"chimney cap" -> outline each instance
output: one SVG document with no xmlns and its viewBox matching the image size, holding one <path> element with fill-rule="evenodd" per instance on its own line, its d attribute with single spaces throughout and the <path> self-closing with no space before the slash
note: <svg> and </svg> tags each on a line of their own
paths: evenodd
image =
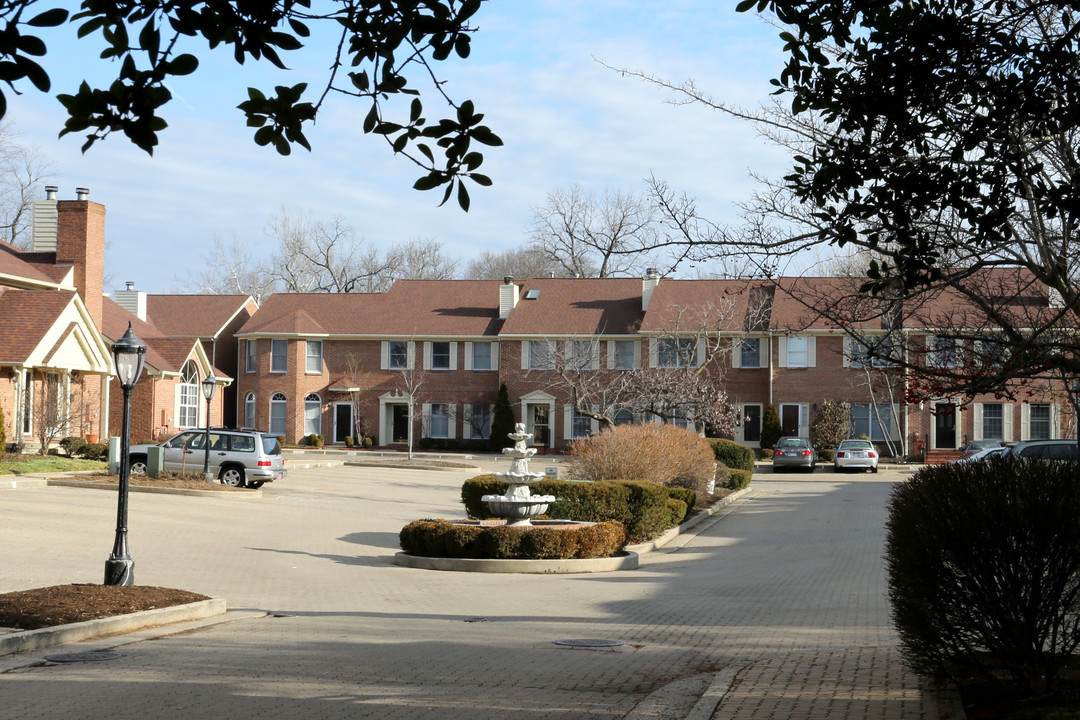
<svg viewBox="0 0 1080 720">
<path fill-rule="evenodd" d="M 135 285 L 135 281 L 126 281 L 126 288 L 129 292 L 130 291 L 134 290 Z"/>
<path fill-rule="evenodd" d="M 89 188 L 81 187 L 77 187 L 75 191 L 77 200 L 84 201 L 88 199 L 89 192 Z"/>
<path fill-rule="evenodd" d="M 650 278 L 658 277 L 659 275 L 657 268 L 651 267 L 646 269 L 646 276 Z"/>
<path fill-rule="evenodd" d="M 58 190 L 58 186 L 54 185 L 46 185 L 44 189 L 45 189 L 46 197 L 47 200 L 55 200 Z"/>
<path fill-rule="evenodd" d="M 504 276 L 503 281 L 504 279 L 504 284 L 508 284 L 506 285 L 512 284 L 514 279 L 512 275 L 506 275 L 508 276 Z"/>
</svg>

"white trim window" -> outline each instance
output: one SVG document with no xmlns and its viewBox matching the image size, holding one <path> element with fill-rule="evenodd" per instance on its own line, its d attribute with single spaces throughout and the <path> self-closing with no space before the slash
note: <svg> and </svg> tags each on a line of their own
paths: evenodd
<svg viewBox="0 0 1080 720">
<path fill-rule="evenodd" d="M 270 404 L 270 432 L 275 435 L 286 435 L 287 419 L 287 400 L 285 394 L 280 392 L 275 394 L 271 397 Z"/>
<path fill-rule="evenodd" d="M 451 419 L 450 405 L 443 403 L 433 403 L 427 406 L 427 412 L 428 438 L 445 439 L 453 437 L 450 431 Z"/>
<path fill-rule="evenodd" d="M 893 405 L 887 404 L 874 404 L 866 402 L 851 402 L 849 406 L 851 413 L 852 437 L 859 438 L 865 435 L 871 442 L 899 441 L 899 429 L 897 421 L 897 414 Z"/>
<path fill-rule="evenodd" d="M 876 340 L 868 342 L 860 339 L 845 337 L 846 363 L 850 368 L 878 368 L 891 367 L 895 365 L 892 359 L 893 353 L 893 347 L 892 338 L 882 337 Z"/>
<path fill-rule="evenodd" d="M 467 357 L 470 363 L 467 369 L 478 371 L 487 371 L 497 369 L 493 363 L 494 349 L 494 342 L 470 342 Z"/>
<path fill-rule="evenodd" d="M 305 396 L 304 413 L 304 435 L 321 434 L 322 403 L 319 394 L 311 393 Z"/>
<path fill-rule="evenodd" d="M 657 338 L 656 343 L 656 367 L 663 368 L 680 368 L 697 366 L 698 345 L 695 338 Z"/>
<path fill-rule="evenodd" d="M 271 339 L 271 372 L 278 373 L 283 373 L 287 372 L 287 355 L 288 341 L 285 339 Z"/>
<path fill-rule="evenodd" d="M 548 370 L 552 369 L 556 352 L 555 347 L 555 341 L 537 340 L 531 341 L 523 341 L 527 346 L 527 367 L 524 369 L 537 370 Z"/>
<path fill-rule="evenodd" d="M 254 392 L 250 392 L 246 395 L 245 402 L 245 406 L 244 427 L 253 428 L 256 426 L 256 396 Z"/>
<path fill-rule="evenodd" d="M 394 370 L 404 370 L 409 368 L 410 353 L 409 352 L 409 343 L 406 341 L 387 341 L 387 369 Z"/>
<path fill-rule="evenodd" d="M 466 439 L 490 439 L 491 425 L 493 417 L 493 406 L 486 403 L 473 403 L 465 406 L 467 415 L 464 430 Z"/>
<path fill-rule="evenodd" d="M 183 367 L 181 371 L 181 382 L 179 386 L 178 416 L 178 428 L 184 428 L 198 427 L 198 403 L 200 394 L 198 372 L 195 363 L 189 360 Z"/>
<path fill-rule="evenodd" d="M 256 372 L 257 368 L 257 340 L 251 339 L 246 341 L 246 350 L 245 354 L 246 358 L 245 365 L 245 372 L 250 373 Z"/>
<path fill-rule="evenodd" d="M 432 341 L 427 344 L 429 356 L 428 368 L 434 370 L 452 370 L 452 349 L 453 343 L 446 341 Z"/>
<path fill-rule="evenodd" d="M 747 338 L 741 341 L 739 349 L 739 363 L 738 367 L 745 368 L 758 368 L 762 367 L 762 343 L 761 338 Z"/>
<path fill-rule="evenodd" d="M 804 368 L 809 367 L 809 348 L 808 337 L 804 336 L 793 336 L 786 339 L 786 357 L 787 361 L 786 366 L 790 368 Z"/>
<path fill-rule="evenodd" d="M 616 340 L 608 342 L 612 349 L 612 360 L 611 369 L 620 370 L 631 370 L 636 368 L 638 363 L 637 358 L 638 353 L 637 346 L 637 342 L 633 340 Z"/>
<path fill-rule="evenodd" d="M 962 364 L 963 354 L 963 342 L 956 338 L 933 336 L 927 336 L 927 349 L 926 366 L 936 368 L 957 367 Z"/>
<path fill-rule="evenodd" d="M 973 403 L 973 440 L 1000 440 L 1006 442 L 1012 442 L 1012 405 L 1007 403 Z"/>
<path fill-rule="evenodd" d="M 1050 404 L 1030 404 L 1028 412 L 1028 439 L 1035 440 L 1044 440 L 1051 439 L 1053 434 L 1052 415 L 1052 408 Z"/>
<path fill-rule="evenodd" d="M 306 340 L 306 373 L 313 374 L 321 374 L 323 370 L 323 341 L 319 340 Z"/>
<path fill-rule="evenodd" d="M 597 345 L 595 341 L 589 340 L 570 340 L 566 342 L 566 364 L 568 370 L 579 371 L 592 370 L 596 368 L 595 357 L 597 350 Z"/>
</svg>

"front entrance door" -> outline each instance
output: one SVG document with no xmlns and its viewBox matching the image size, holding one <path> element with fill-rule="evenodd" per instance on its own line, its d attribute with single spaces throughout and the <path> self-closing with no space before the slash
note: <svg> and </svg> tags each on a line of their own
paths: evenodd
<svg viewBox="0 0 1080 720">
<path fill-rule="evenodd" d="M 786 437 L 795 437 L 800 435 L 800 406 L 796 404 L 781 404 L 781 415 L 782 435 Z"/>
<path fill-rule="evenodd" d="M 335 443 L 343 443 L 346 437 L 352 436 L 353 432 L 352 407 L 351 403 L 335 403 L 334 440 Z"/>
<path fill-rule="evenodd" d="M 533 444 L 543 447 L 550 447 L 550 414 L 548 405 L 529 405 L 529 416 L 530 426 L 527 430 L 533 434 Z"/>
<path fill-rule="evenodd" d="M 956 449 L 956 406 L 951 404 L 936 404 L 935 409 L 935 448 L 940 449 Z"/>
<path fill-rule="evenodd" d="M 743 441 L 747 443 L 756 443 L 760 441 L 761 427 L 761 405 L 745 405 L 743 408 L 743 415 L 742 419 L 743 427 Z"/>
<path fill-rule="evenodd" d="M 391 406 L 393 415 L 392 428 L 392 442 L 397 443 L 408 443 L 409 415 L 409 409 L 407 405 L 396 404 Z"/>
</svg>

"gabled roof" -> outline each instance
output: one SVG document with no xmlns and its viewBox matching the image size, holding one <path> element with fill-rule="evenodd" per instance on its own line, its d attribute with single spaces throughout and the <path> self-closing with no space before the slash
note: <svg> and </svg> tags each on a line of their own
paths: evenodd
<svg viewBox="0 0 1080 720">
<path fill-rule="evenodd" d="M 24 252 L 5 242 L 0 241 L 0 279 L 4 284 L 28 287 L 56 287 L 64 278 L 70 268 L 70 263 L 65 263 L 63 267 L 57 268 L 48 263 L 35 262 L 40 254 L 32 255 Z"/>
<path fill-rule="evenodd" d="M 385 293 L 334 294 L 328 293 L 287 294 L 281 292 L 270 296 L 236 335 L 331 335 L 392 337 L 489 336 L 498 333 L 498 287 L 501 281 L 441 280 L 399 280 Z"/>
<path fill-rule="evenodd" d="M 103 302 L 103 334 L 110 342 L 114 342 L 126 332 L 129 322 L 136 337 L 147 346 L 146 363 L 148 367 L 158 372 L 174 374 L 179 373 L 187 360 L 196 358 L 205 371 L 209 367 L 216 377 L 229 378 L 229 374 L 212 367 L 202 349 L 202 345 L 196 337 L 168 337 L 155 327 L 141 320 L 110 298 L 104 297 Z"/>
<path fill-rule="evenodd" d="M 83 303 L 74 290 L 50 290 L 7 288 L 0 286 L 0 318 L 3 318 L 5 331 L 0 337 L 0 365 L 29 365 L 104 374 L 110 372 L 110 358 L 107 346 L 95 327 Z"/>
<path fill-rule="evenodd" d="M 251 300 L 250 295 L 205 295 L 153 294 L 146 296 L 147 304 L 147 321 L 167 336 L 184 337 L 216 338 L 237 314 L 241 312 Z"/>
<path fill-rule="evenodd" d="M 698 280 L 661 279 L 651 296 L 641 329 L 643 333 L 679 333 L 764 331 L 777 327 L 772 294 L 769 283 L 759 280 L 706 279 Z"/>
<path fill-rule="evenodd" d="M 616 278 L 590 279 L 558 278 L 541 278 L 522 281 L 520 288 L 520 300 L 510 312 L 500 334 L 538 336 L 597 335 L 623 335 L 636 333 L 643 316 L 641 302 L 642 281 L 638 279 Z M 497 286 L 493 291 L 497 304 L 498 292 Z M 535 299 L 528 299 L 531 292 L 537 293 Z"/>
</svg>

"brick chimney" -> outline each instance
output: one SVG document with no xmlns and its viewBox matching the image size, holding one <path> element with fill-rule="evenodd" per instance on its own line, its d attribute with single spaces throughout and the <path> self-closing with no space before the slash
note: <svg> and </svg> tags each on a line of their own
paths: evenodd
<svg viewBox="0 0 1080 720">
<path fill-rule="evenodd" d="M 103 296 L 105 206 L 87 200 L 89 189 L 76 188 L 77 200 L 56 200 L 57 220 L 56 262 L 71 262 L 74 266 L 74 280 L 78 292 L 97 327 L 101 330 L 103 315 Z"/>
</svg>

